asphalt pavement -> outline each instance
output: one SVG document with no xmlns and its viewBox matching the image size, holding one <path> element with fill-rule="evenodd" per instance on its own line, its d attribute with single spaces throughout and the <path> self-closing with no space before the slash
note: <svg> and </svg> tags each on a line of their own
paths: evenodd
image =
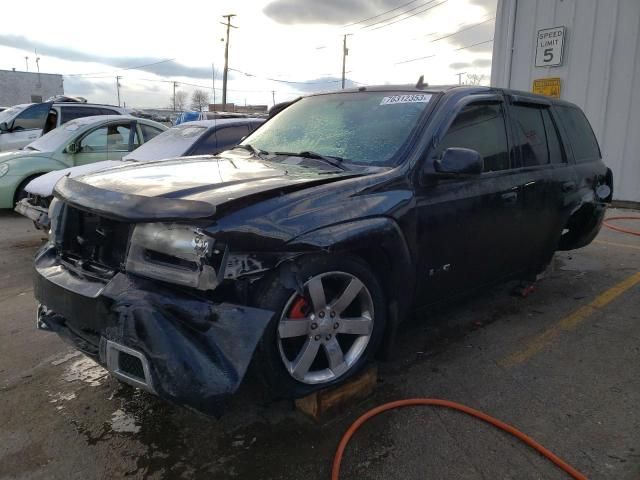
<svg viewBox="0 0 640 480">
<path fill-rule="evenodd" d="M 25 219 L 9 212 L 0 212 L 0 479 L 204 478 L 209 479 L 328 479 L 333 453 L 342 433 L 363 411 L 387 401 L 415 397 L 438 397 L 464 403 L 516 426 L 593 479 L 639 479 L 640 471 L 640 238 L 604 229 L 588 248 L 557 254 L 552 268 L 527 299 L 509 295 L 513 283 L 492 288 L 451 304 L 412 316 L 399 333 L 395 358 L 379 365 L 379 383 L 373 395 L 320 425 L 304 417 L 287 402 L 268 402 L 251 382 L 243 386 L 225 415 L 217 421 L 166 403 L 150 395 L 119 384 L 101 368 L 67 346 L 53 334 L 35 330 L 35 305 L 31 284 L 31 259 L 44 237 Z M 373 419 L 358 432 L 346 451 L 342 479 L 563 479 L 568 477 L 538 454 L 510 437 L 460 413 L 434 408 L 417 407 L 389 412 Z M 627 226 L 640 230 L 640 222 L 627 222 Z M 640 215 L 629 210 L 608 212 Z"/>
</svg>

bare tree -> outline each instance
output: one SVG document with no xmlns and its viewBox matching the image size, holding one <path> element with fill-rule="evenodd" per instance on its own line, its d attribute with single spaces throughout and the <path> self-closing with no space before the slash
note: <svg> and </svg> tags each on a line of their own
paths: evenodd
<svg viewBox="0 0 640 480">
<path fill-rule="evenodd" d="M 209 101 L 209 94 L 206 90 L 197 89 L 193 91 L 191 99 L 191 108 L 198 111 L 202 112 L 203 110 L 208 109 Z"/>
<path fill-rule="evenodd" d="M 183 111 L 187 108 L 188 100 L 188 95 L 186 91 L 176 91 L 175 95 L 175 99 L 173 95 L 170 98 L 170 107 L 175 111 Z M 175 100 L 175 105 L 173 104 Z"/>
<path fill-rule="evenodd" d="M 466 77 L 466 82 L 464 82 L 468 85 L 481 85 L 481 84 L 485 77 L 485 75 L 475 74 L 467 74 Z"/>
</svg>

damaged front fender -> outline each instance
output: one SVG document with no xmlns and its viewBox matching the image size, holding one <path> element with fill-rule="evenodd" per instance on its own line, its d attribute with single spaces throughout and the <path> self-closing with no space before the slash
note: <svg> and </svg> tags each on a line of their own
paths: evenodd
<svg viewBox="0 0 640 480">
<path fill-rule="evenodd" d="M 124 346 L 142 355 L 147 362 L 150 376 L 150 389 L 163 398 L 207 414 L 220 415 L 223 401 L 236 391 L 244 377 L 258 342 L 273 315 L 271 311 L 230 304 L 212 302 L 201 297 L 167 288 L 157 283 L 121 273 L 117 274 L 93 297 L 86 296 L 86 292 L 76 291 L 71 272 L 56 267 L 52 251 L 45 252 L 36 259 L 34 290 L 36 298 L 46 309 L 47 315 L 41 319 L 53 330 L 104 365 L 113 370 L 113 364 L 107 361 L 106 342 L 112 342 Z"/>
</svg>

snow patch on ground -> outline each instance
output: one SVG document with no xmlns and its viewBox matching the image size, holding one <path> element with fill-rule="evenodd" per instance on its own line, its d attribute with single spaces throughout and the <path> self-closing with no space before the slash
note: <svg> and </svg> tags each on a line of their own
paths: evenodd
<svg viewBox="0 0 640 480">
<path fill-rule="evenodd" d="M 54 403 L 72 400 L 76 398 L 76 394 L 72 392 L 71 393 L 67 393 L 57 392 L 56 394 L 50 395 L 49 394 L 50 399 L 50 403 Z"/>
<path fill-rule="evenodd" d="M 112 413 L 111 417 L 111 428 L 114 432 L 127 433 L 138 433 L 142 427 L 136 424 L 136 420 L 134 416 L 125 412 L 121 408 Z"/>
<path fill-rule="evenodd" d="M 91 386 L 99 386 L 104 378 L 108 373 L 108 371 L 89 358 L 84 357 L 67 367 L 63 376 L 65 381 L 70 382 L 81 381 Z"/>
<path fill-rule="evenodd" d="M 57 366 L 62 364 L 73 358 L 78 357 L 82 353 L 78 351 L 74 351 L 74 352 L 69 353 L 64 356 L 61 358 L 52 362 L 51 361 L 51 365 Z"/>
<path fill-rule="evenodd" d="M 58 392 L 54 394 L 48 394 L 49 398 L 49 403 L 56 404 L 55 408 L 59 411 L 64 409 L 64 402 L 72 400 L 76 398 L 76 394 L 72 392 L 70 393 Z"/>
</svg>

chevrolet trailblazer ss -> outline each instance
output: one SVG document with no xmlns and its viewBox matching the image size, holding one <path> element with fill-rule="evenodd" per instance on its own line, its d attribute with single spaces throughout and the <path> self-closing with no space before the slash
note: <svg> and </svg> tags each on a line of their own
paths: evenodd
<svg viewBox="0 0 640 480">
<path fill-rule="evenodd" d="M 390 339 L 406 312 L 509 278 L 531 279 L 545 268 L 555 251 L 586 246 L 599 231 L 612 186 L 612 174 L 602 161 L 598 143 L 583 112 L 573 104 L 521 92 L 483 87 L 428 88 L 420 85 L 369 87 L 303 97 L 281 111 L 234 148 L 215 156 L 124 166 L 78 178 L 63 178 L 57 185 L 50 210 L 51 236 L 34 261 L 39 327 L 54 331 L 110 370 L 119 379 L 205 413 L 237 389 L 250 367 L 277 396 L 294 397 L 345 381 L 363 368 Z"/>
</svg>

